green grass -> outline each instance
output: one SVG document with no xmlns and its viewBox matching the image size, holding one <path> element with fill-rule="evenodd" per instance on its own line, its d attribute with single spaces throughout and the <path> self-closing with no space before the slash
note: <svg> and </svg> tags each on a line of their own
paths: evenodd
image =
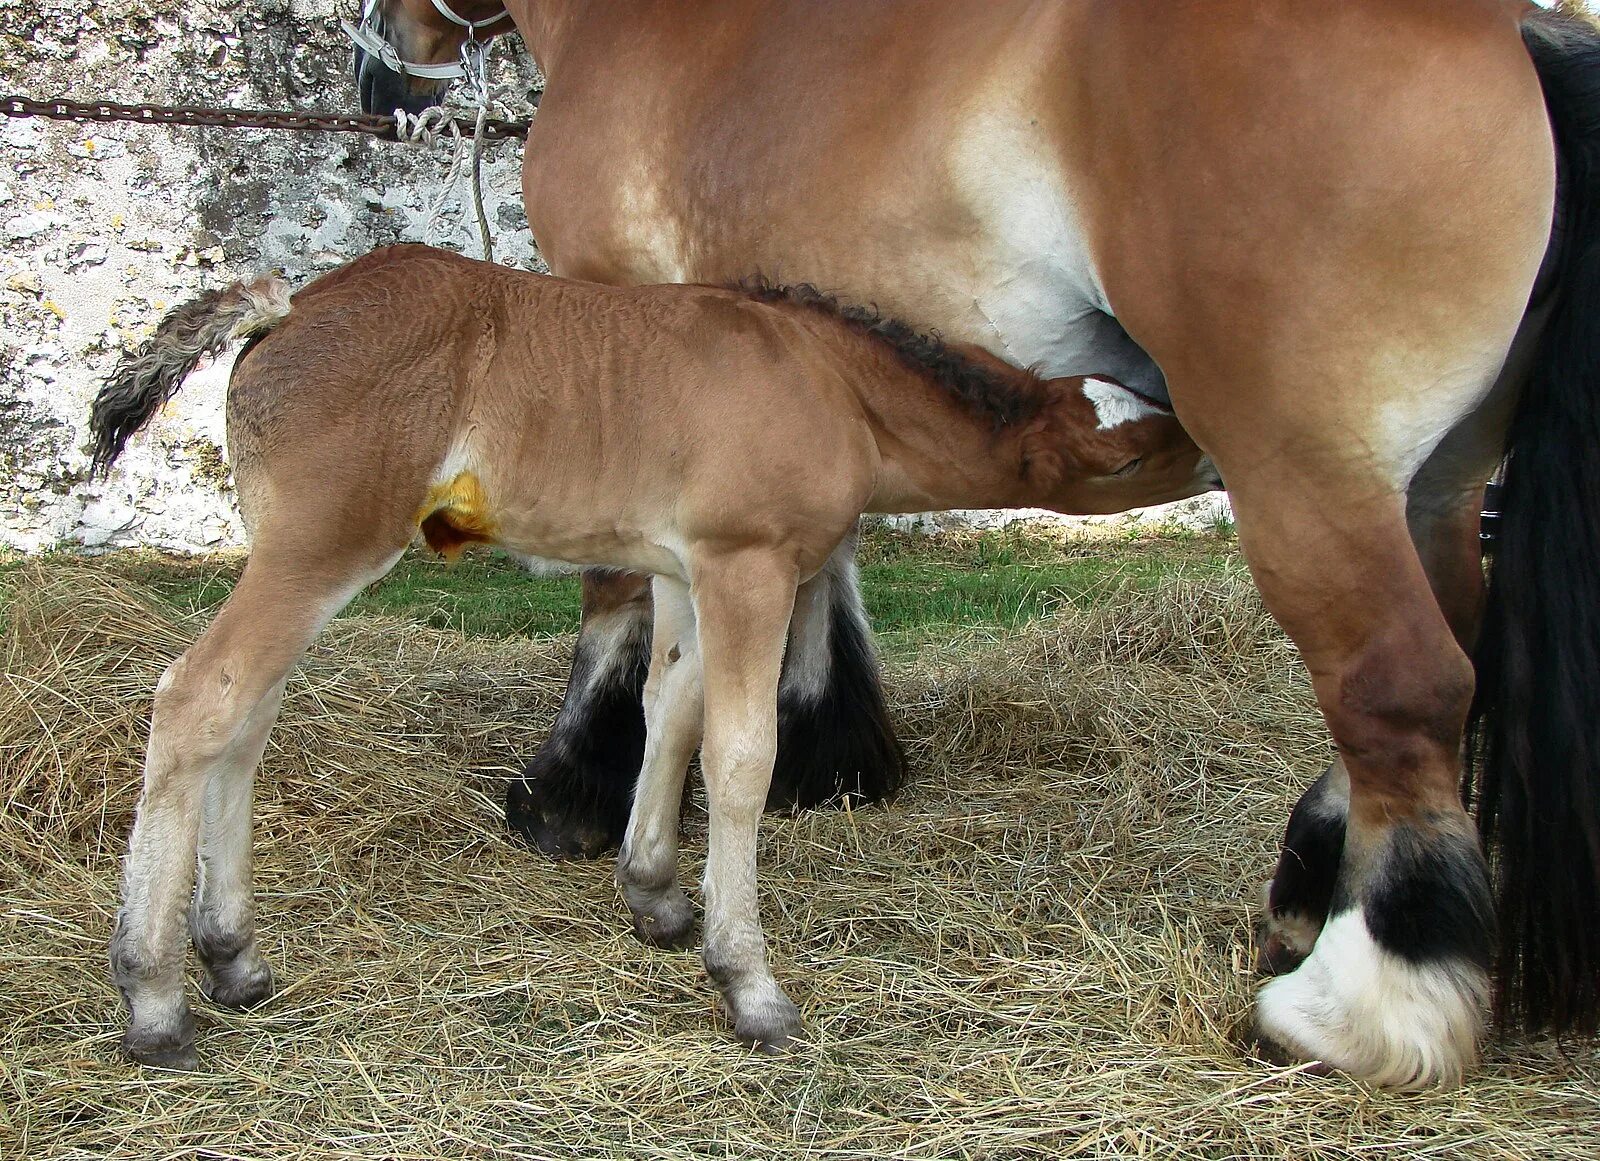
<svg viewBox="0 0 1600 1161">
<path fill-rule="evenodd" d="M 863 535 L 859 556 L 865 599 L 875 628 L 890 649 L 913 648 L 957 628 L 1013 628 L 1067 602 L 1081 606 L 1099 603 L 1127 587 L 1151 588 L 1167 578 L 1215 574 L 1237 563 L 1236 543 L 1228 536 L 1187 534 L 1135 538 L 1110 536 L 1071 540 L 1025 529 L 929 536 L 874 528 Z M 486 637 L 547 636 L 577 630 L 582 600 L 578 577 L 535 578 L 504 556 L 474 553 L 450 565 L 421 550 L 412 550 L 389 575 L 354 600 L 344 615 L 377 614 L 413 618 L 429 625 Z M 237 579 L 243 556 L 180 557 L 129 551 L 98 558 L 109 571 L 157 591 L 183 610 L 207 610 L 221 603 Z M 0 562 L 0 600 L 16 557 Z"/>
</svg>

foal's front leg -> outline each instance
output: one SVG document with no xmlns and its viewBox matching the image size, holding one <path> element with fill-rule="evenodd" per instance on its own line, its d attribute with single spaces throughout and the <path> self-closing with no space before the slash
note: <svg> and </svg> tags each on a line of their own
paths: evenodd
<svg viewBox="0 0 1600 1161">
<path fill-rule="evenodd" d="M 672 578 L 657 578 L 654 583 L 654 620 L 651 664 L 645 687 L 646 745 L 633 808 L 615 873 L 633 915 L 636 932 L 643 941 L 660 946 L 679 946 L 688 938 L 693 926 L 693 910 L 679 883 L 677 862 L 680 809 L 688 763 L 701 739 L 704 711 L 698 638 L 688 586 Z"/>
<path fill-rule="evenodd" d="M 702 762 L 710 809 L 710 837 L 703 884 L 705 967 L 721 992 L 740 1041 L 771 1050 L 782 1049 L 800 1030 L 799 1012 L 772 977 L 759 919 L 756 854 L 757 829 L 770 784 L 776 751 L 777 696 L 784 646 L 797 590 L 794 563 L 771 554 L 746 552 L 701 559 L 694 571 L 692 591 L 700 637 L 706 708 Z"/>
</svg>

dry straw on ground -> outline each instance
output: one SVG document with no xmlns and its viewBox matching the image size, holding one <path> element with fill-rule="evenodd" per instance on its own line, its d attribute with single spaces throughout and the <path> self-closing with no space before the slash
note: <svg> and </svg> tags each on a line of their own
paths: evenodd
<svg viewBox="0 0 1600 1161">
<path fill-rule="evenodd" d="M 632 940 L 608 863 L 554 865 L 511 840 L 499 820 L 499 779 L 550 721 L 570 643 L 479 642 L 398 622 L 340 621 L 297 676 L 258 788 L 261 922 L 284 991 L 249 1015 L 200 1008 L 203 1071 L 189 1076 L 137 1071 L 115 1057 L 122 1016 L 103 964 L 119 853 L 130 821 L 150 687 L 197 626 L 99 566 L 53 563 L 14 572 L 0 713 L 0 1148 L 4 1157 L 1001 1157 L 1038 1155 L 1236 1157 L 1390 1156 L 1592 1158 L 1600 1152 L 1600 1067 L 1593 1047 L 1498 1045 L 1468 1088 L 1444 1095 L 1394 1096 L 1244 1060 L 1231 1046 L 1251 990 L 1250 913 L 1289 803 L 1327 754 L 1301 670 L 1241 574 L 1121 596 L 1097 611 L 1070 610 L 1001 639 L 961 639 L 890 669 L 891 690 L 918 774 L 895 806 L 770 820 L 762 838 L 766 912 L 779 974 L 804 1010 L 812 1042 L 782 1059 L 747 1056 L 726 1035 L 694 955 L 647 951 Z M 686 875 L 703 849 L 703 815 L 689 813 Z"/>
</svg>

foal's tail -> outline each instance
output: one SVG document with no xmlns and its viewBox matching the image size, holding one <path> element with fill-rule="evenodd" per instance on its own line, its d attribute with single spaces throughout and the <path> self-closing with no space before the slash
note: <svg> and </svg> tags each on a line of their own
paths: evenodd
<svg viewBox="0 0 1600 1161">
<path fill-rule="evenodd" d="M 1522 35 L 1541 79 L 1562 165 L 1556 233 L 1560 248 L 1556 299 L 1510 432 L 1501 519 L 1483 629 L 1475 659 L 1479 681 L 1470 731 L 1479 820 L 1496 876 L 1500 925 L 1498 1014 L 1504 1024 L 1587 1035 L 1600 1030 L 1600 31 L 1578 20 L 1544 12 L 1525 21 Z"/>
<path fill-rule="evenodd" d="M 90 428 L 94 443 L 91 473 L 106 474 L 128 441 L 175 392 L 204 356 L 216 356 L 234 341 L 264 335 L 290 312 L 290 288 L 283 280 L 271 275 L 213 290 L 172 309 L 161 320 L 153 337 L 135 351 L 126 353 L 92 404 Z"/>
</svg>

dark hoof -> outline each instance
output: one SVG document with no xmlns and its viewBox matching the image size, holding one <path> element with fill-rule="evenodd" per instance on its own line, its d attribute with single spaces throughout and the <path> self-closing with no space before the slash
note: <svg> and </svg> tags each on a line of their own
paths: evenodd
<svg viewBox="0 0 1600 1161">
<path fill-rule="evenodd" d="M 769 1002 L 754 1010 L 748 1010 L 736 1015 L 734 1025 L 734 1036 L 745 1046 L 763 1054 L 775 1055 L 783 1053 L 795 1046 L 803 1027 L 798 1009 L 786 996 L 776 1002 Z"/>
<path fill-rule="evenodd" d="M 1271 976 L 1285 975 L 1295 970 L 1308 958 L 1307 954 L 1299 950 L 1278 934 L 1263 931 L 1258 934 L 1257 969 L 1260 974 Z"/>
<path fill-rule="evenodd" d="M 1241 1050 L 1247 1056 L 1277 1067 L 1295 1067 L 1303 1074 L 1317 1076 L 1332 1076 L 1337 1070 L 1320 1061 L 1308 1062 L 1287 1045 L 1263 1031 L 1252 1021 L 1240 1044 Z"/>
<path fill-rule="evenodd" d="M 202 993 L 210 1002 L 233 1009 L 250 1009 L 264 1002 L 274 994 L 275 982 L 271 970 L 265 963 L 257 961 L 251 970 L 212 969 L 202 984 Z"/>
<path fill-rule="evenodd" d="M 748 1027 L 742 1023 L 735 1026 L 735 1036 L 741 1044 L 759 1054 L 775 1056 L 784 1055 L 794 1046 L 798 1029 L 793 1032 L 786 1028 L 778 1027 Z"/>
<path fill-rule="evenodd" d="M 626 828 L 627 806 L 625 801 L 612 802 L 609 796 L 596 796 L 591 792 L 571 799 L 554 791 L 553 786 L 570 785 L 570 781 L 558 782 L 528 779 L 510 782 L 507 792 L 507 821 L 510 828 L 546 855 L 556 859 L 593 859 L 619 847 Z M 631 794 L 631 780 L 624 788 L 624 794 Z M 539 765 L 537 758 L 529 773 Z"/>
<path fill-rule="evenodd" d="M 634 913 L 633 924 L 635 934 L 642 943 L 655 948 L 672 951 L 685 950 L 695 944 L 696 929 L 692 917 L 680 923 Z"/>
<path fill-rule="evenodd" d="M 194 1043 L 194 1031 L 192 1023 L 176 1034 L 154 1035 L 147 1033 L 137 1033 L 131 1028 L 122 1039 L 122 1052 L 127 1059 L 142 1066 L 192 1072 L 198 1065 L 198 1057 Z"/>
</svg>

